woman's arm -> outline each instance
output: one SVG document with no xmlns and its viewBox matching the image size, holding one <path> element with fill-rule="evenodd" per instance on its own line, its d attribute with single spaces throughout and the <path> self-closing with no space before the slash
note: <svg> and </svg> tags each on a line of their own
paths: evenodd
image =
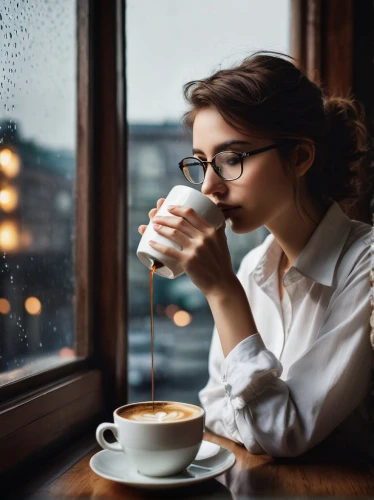
<svg viewBox="0 0 374 500">
<path fill-rule="evenodd" d="M 361 252 L 352 271 L 346 280 L 344 288 L 332 303 L 324 324 L 316 334 L 316 342 L 291 366 L 287 381 L 280 380 L 282 367 L 278 359 L 264 345 L 259 334 L 251 335 L 235 347 L 221 364 L 221 380 L 226 392 L 228 406 L 232 408 L 231 413 L 242 441 L 249 451 L 257 453 L 258 444 L 268 454 L 274 456 L 298 456 L 328 436 L 363 400 L 368 391 L 373 354 L 369 341 L 370 293 L 369 278 L 370 264 L 370 247 L 361 248 Z M 234 422 L 226 422 L 228 428 Z"/>
<path fill-rule="evenodd" d="M 238 344 L 251 335 L 258 332 L 255 323 L 246 294 L 239 280 L 236 276 L 231 283 L 226 283 L 217 290 L 211 292 L 206 295 L 216 326 L 225 358 Z"/>
<path fill-rule="evenodd" d="M 225 384 L 222 380 L 222 375 L 221 371 L 225 358 L 216 324 L 214 328 L 210 347 L 209 358 L 209 379 L 207 384 L 199 393 L 200 401 L 206 412 L 206 427 L 215 433 L 221 435 L 237 442 L 243 444 L 236 422 L 235 411 L 232 407 L 228 390 L 225 388 Z M 238 271 L 237 276 L 240 283 L 244 283 L 248 273 L 247 261 L 253 254 L 253 249 L 243 260 Z M 247 431 L 246 436 L 246 447 L 253 453 L 264 453 L 264 451 L 254 438 Z M 248 306 L 248 300 L 246 295 L 245 299 Z M 247 326 L 245 323 L 245 331 L 247 331 Z M 229 328 L 231 331 L 231 326 L 229 322 Z M 223 320 L 227 322 L 227 318 Z"/>
</svg>

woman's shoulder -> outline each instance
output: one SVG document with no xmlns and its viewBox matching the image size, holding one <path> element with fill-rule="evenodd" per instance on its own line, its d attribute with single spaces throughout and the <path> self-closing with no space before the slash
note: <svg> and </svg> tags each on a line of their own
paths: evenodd
<svg viewBox="0 0 374 500">
<path fill-rule="evenodd" d="M 342 254 L 346 260 L 352 261 L 362 260 L 360 259 L 364 258 L 368 259 L 371 255 L 371 244 L 373 227 L 366 223 L 352 219 L 351 224 L 351 228 L 343 248 Z"/>
<path fill-rule="evenodd" d="M 371 241 L 373 228 L 368 224 L 355 220 L 351 220 L 351 227 L 343 247 L 338 261 L 335 275 L 336 277 L 335 282 L 338 289 L 353 279 L 363 279 L 369 288 L 369 280 L 367 279 L 373 266 L 372 245 Z"/>
<path fill-rule="evenodd" d="M 348 236 L 347 241 L 347 245 L 349 248 L 352 244 L 359 245 L 365 245 L 370 244 L 371 236 L 373 230 L 372 226 L 366 223 L 352 219 L 351 224 L 351 229 Z"/>
</svg>

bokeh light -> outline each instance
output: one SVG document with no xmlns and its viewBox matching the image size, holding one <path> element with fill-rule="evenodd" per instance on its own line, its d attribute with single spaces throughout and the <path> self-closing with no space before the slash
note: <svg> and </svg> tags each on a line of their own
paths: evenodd
<svg viewBox="0 0 374 500">
<path fill-rule="evenodd" d="M 75 356 L 75 353 L 73 349 L 69 347 L 65 347 L 59 350 L 59 356 L 65 358 L 70 358 Z"/>
<path fill-rule="evenodd" d="M 42 305 L 39 299 L 35 297 L 30 297 L 25 300 L 25 308 L 27 312 L 31 315 L 38 315 L 40 314 L 42 309 Z"/>
<path fill-rule="evenodd" d="M 17 226 L 14 222 L 6 221 L 0 224 L 0 250 L 5 251 L 12 251 L 18 248 L 19 244 L 19 236 L 20 238 L 19 231 Z"/>
<path fill-rule="evenodd" d="M 192 319 L 191 315 L 187 312 L 182 310 L 176 311 L 173 317 L 173 320 L 176 325 L 180 327 L 184 327 L 190 324 L 192 320 Z"/>
<path fill-rule="evenodd" d="M 8 186 L 0 190 L 0 209 L 7 213 L 8 213 L 12 211 L 17 207 L 18 203 L 18 194 L 17 190 L 13 187 L 12 186 Z"/>
<path fill-rule="evenodd" d="M 19 173 L 20 169 L 20 160 L 18 155 L 7 148 L 0 151 L 0 169 L 6 177 L 12 178 L 16 177 Z"/>
<path fill-rule="evenodd" d="M 11 311 L 11 307 L 10 303 L 7 299 L 3 298 L 0 298 L 0 314 L 4 314 L 3 315 L 7 314 Z"/>
<path fill-rule="evenodd" d="M 169 319 L 173 319 L 174 316 L 176 312 L 180 310 L 180 309 L 177 305 L 173 304 L 169 304 L 169 305 L 165 307 L 165 314 Z"/>
</svg>

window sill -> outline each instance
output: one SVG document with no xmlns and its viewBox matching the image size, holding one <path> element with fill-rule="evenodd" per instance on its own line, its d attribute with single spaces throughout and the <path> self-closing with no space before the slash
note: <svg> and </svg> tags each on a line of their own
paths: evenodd
<svg viewBox="0 0 374 500">
<path fill-rule="evenodd" d="M 54 368 L 58 368 L 83 359 L 75 357 L 64 358 L 57 354 L 52 354 L 48 355 L 46 354 L 31 359 L 22 367 L 5 372 L 0 373 L 0 387 L 6 386 L 8 384 L 16 382 Z"/>
<path fill-rule="evenodd" d="M 14 469 L 11 474 L 6 476 L 5 485 L 1 488 L 2 497 L 8 498 L 8 496 L 12 498 L 23 499 L 28 498 L 55 481 L 95 448 L 97 445 L 95 438 L 95 429 L 98 423 L 97 421 L 94 425 L 90 426 L 83 435 L 71 440 L 70 444 L 66 442 L 49 449 L 47 453 L 30 463 Z M 22 484 L 20 484 L 19 477 L 22 476 Z"/>
<path fill-rule="evenodd" d="M 99 370 L 88 370 L 69 376 L 30 392 L 24 396 L 15 398 L 0 407 L 0 448 L 2 452 L 0 456 L 0 474 L 5 475 L 14 468 L 22 466 L 22 462 L 26 461 L 39 454 L 55 443 L 64 441 L 84 430 L 96 417 L 102 413 L 103 406 L 102 383 L 102 376 Z"/>
</svg>

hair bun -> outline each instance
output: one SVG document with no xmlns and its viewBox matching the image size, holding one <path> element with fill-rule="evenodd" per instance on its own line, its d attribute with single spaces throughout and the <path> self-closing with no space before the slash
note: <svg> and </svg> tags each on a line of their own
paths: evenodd
<svg viewBox="0 0 374 500">
<path fill-rule="evenodd" d="M 371 178 L 365 169 L 359 168 L 363 161 L 369 161 L 369 157 L 373 143 L 368 133 L 364 120 L 364 111 L 362 105 L 353 99 L 340 97 L 324 98 L 324 109 L 328 124 L 328 132 L 325 138 L 324 159 L 322 166 L 322 172 L 325 183 L 325 192 L 330 193 L 331 197 L 337 201 L 344 200 L 354 202 L 371 188 Z"/>
</svg>

